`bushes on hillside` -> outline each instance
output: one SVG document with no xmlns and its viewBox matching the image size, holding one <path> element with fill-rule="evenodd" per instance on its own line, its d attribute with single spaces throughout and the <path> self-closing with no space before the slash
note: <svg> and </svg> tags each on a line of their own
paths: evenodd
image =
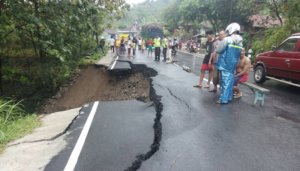
<svg viewBox="0 0 300 171">
<path fill-rule="evenodd" d="M 254 54 L 257 54 L 261 52 L 271 50 L 272 48 L 272 46 L 277 46 L 285 39 L 291 34 L 291 30 L 285 25 L 280 27 L 271 28 L 265 31 L 260 33 L 255 37 L 255 41 L 253 43 L 253 48 Z"/>
</svg>

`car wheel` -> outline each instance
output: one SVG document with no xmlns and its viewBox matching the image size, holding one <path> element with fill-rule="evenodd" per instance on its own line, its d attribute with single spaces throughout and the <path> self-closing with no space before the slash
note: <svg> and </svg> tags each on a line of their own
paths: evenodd
<svg viewBox="0 0 300 171">
<path fill-rule="evenodd" d="M 266 75 L 265 70 L 263 66 L 260 65 L 256 67 L 254 73 L 254 79 L 256 83 L 263 83 L 266 79 Z"/>
</svg>

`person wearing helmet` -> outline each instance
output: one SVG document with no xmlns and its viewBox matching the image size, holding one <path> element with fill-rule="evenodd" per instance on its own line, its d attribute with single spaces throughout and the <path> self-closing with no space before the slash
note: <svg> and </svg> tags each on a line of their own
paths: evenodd
<svg viewBox="0 0 300 171">
<path fill-rule="evenodd" d="M 217 103 L 222 104 L 226 104 L 233 100 L 234 75 L 235 69 L 241 53 L 242 47 L 242 43 L 243 39 L 242 38 L 239 34 L 240 30 L 240 25 L 237 23 L 232 23 L 227 26 L 226 31 L 228 35 L 218 46 L 216 50 L 216 51 L 219 55 L 219 57 L 218 61 L 216 65 L 217 69 L 220 71 L 221 75 L 221 93 Z"/>
</svg>

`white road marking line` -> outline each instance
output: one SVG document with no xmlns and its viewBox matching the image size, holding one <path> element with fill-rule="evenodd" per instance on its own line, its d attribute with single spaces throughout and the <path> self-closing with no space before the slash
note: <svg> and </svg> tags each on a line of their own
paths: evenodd
<svg viewBox="0 0 300 171">
<path fill-rule="evenodd" d="M 283 80 L 278 79 L 273 77 L 265 76 L 268 78 L 272 80 L 273 80 L 283 83 L 298 87 L 300 87 L 300 85 L 298 84 Z"/>
<path fill-rule="evenodd" d="M 80 135 L 74 148 L 66 165 L 64 169 L 64 171 L 73 171 L 77 163 L 79 155 L 80 155 L 81 151 L 86 139 L 88 133 L 92 123 L 94 117 L 99 103 L 98 101 L 96 102 L 95 102 L 90 113 L 88 118 Z"/>
<path fill-rule="evenodd" d="M 112 71 L 113 69 L 114 68 L 119 57 L 120 56 L 117 56 L 111 68 Z"/>
<path fill-rule="evenodd" d="M 204 78 L 202 79 L 205 80 L 207 83 L 208 81 L 208 79 Z M 212 84 L 214 83 L 210 82 L 211 85 L 214 85 Z"/>
</svg>

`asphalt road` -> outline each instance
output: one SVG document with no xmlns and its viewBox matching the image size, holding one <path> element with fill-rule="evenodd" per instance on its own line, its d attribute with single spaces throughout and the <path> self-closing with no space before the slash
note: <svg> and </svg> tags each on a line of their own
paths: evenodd
<svg viewBox="0 0 300 171">
<path fill-rule="evenodd" d="M 290 119 L 294 122 L 300 122 L 300 88 L 272 80 L 268 80 L 263 84 L 257 84 L 260 86 L 268 89 L 272 92 L 271 93 L 267 95 L 267 103 L 274 103 L 278 106 L 273 106 L 276 107 L 281 108 L 286 105 L 284 112 L 287 114 L 281 114 L 282 117 L 286 117 L 286 119 Z M 174 58 L 177 62 L 175 63 L 181 66 L 185 65 L 191 68 L 191 72 L 197 75 L 201 74 L 200 73 L 200 67 L 202 63 L 203 57 L 204 59 L 204 54 L 195 54 L 183 53 L 179 52 Z M 246 92 L 245 96 L 251 96 L 252 92 L 249 93 L 249 88 L 241 85 L 240 87 L 243 92 Z M 248 81 L 252 83 L 255 83 L 253 70 L 251 69 L 249 74 Z M 206 77 L 207 79 L 207 75 L 206 73 Z"/>
<path fill-rule="evenodd" d="M 127 170 L 160 171 L 267 171 L 298 171 L 300 167 L 300 126 L 299 89 L 271 82 L 263 85 L 271 90 L 271 94 L 267 95 L 264 106 L 252 106 L 254 95 L 245 87 L 241 89 L 245 95 L 240 99 L 226 105 L 215 104 L 218 94 L 209 93 L 206 89 L 192 88 L 198 81 L 199 68 L 201 63 L 201 57 L 192 57 L 187 55 L 177 56 L 177 65 L 160 62 L 154 62 L 151 57 L 138 53 L 137 57 L 128 59 L 136 64 L 144 64 L 148 67 L 157 71 L 157 75 L 152 77 L 152 85 L 151 94 L 153 103 L 145 103 L 134 100 L 124 101 L 93 103 L 82 109 L 82 113 L 71 129 L 68 140 L 69 146 L 64 150 L 49 163 L 45 170 L 77 170 L 92 171 L 96 170 L 103 171 Z M 192 68 L 194 73 L 185 72 L 180 66 L 184 64 Z M 85 137 L 84 141 L 77 137 Z M 81 148 L 77 148 L 81 143 Z"/>
</svg>

